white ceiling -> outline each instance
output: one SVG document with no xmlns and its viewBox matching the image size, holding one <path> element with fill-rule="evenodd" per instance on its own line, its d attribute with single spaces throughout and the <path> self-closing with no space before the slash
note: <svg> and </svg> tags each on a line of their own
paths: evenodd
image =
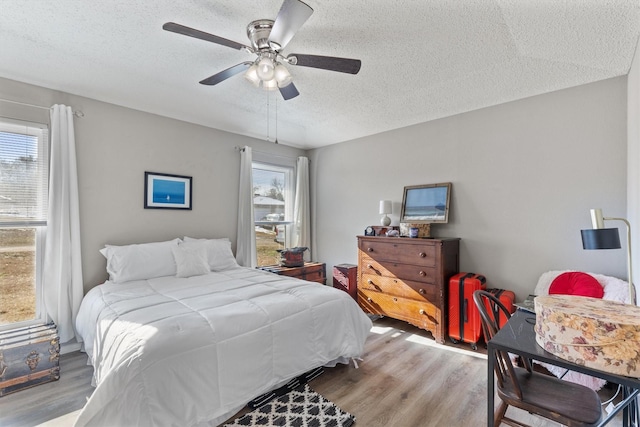
<svg viewBox="0 0 640 427">
<path fill-rule="evenodd" d="M 257 138 L 276 138 L 276 104 L 278 142 L 307 149 L 327 145 L 547 92 L 627 74 L 632 61 L 640 29 L 640 0 L 367 0 L 351 1 L 307 0 L 314 12 L 282 53 L 302 53 L 362 59 L 361 73 L 352 75 L 298 66 L 288 66 L 301 96 L 284 102 L 278 93 L 255 88 L 239 74 L 215 86 L 201 86 L 198 81 L 238 63 L 255 59 L 251 54 L 162 30 L 164 22 L 172 21 L 248 45 L 245 26 L 254 19 L 275 19 L 282 0 L 0 0 L 0 76 Z"/>
</svg>

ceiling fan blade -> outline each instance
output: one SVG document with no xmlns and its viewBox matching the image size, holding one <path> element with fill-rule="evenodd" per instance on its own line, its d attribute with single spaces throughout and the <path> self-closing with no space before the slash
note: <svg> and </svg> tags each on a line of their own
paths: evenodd
<svg viewBox="0 0 640 427">
<path fill-rule="evenodd" d="M 299 0 L 284 0 L 280 10 L 275 20 L 268 39 L 270 47 L 277 51 L 285 47 L 302 25 L 306 22 L 313 12 L 311 7 Z"/>
<path fill-rule="evenodd" d="M 203 40 L 211 42 L 238 50 L 245 50 L 251 52 L 255 52 L 252 48 L 237 42 L 217 36 L 172 22 L 167 22 L 161 27 L 165 30 Z"/>
<path fill-rule="evenodd" d="M 288 100 L 298 96 L 299 92 L 293 83 L 291 83 L 283 88 L 279 88 L 279 90 L 284 99 L 284 100 Z"/>
<path fill-rule="evenodd" d="M 356 59 L 334 57 L 313 55 L 299 54 L 294 53 L 287 56 L 287 60 L 290 64 L 294 65 L 310 67 L 352 74 L 357 74 L 361 67 L 361 61 Z"/>
<path fill-rule="evenodd" d="M 199 82 L 200 84 L 207 85 L 215 85 L 231 77 L 244 71 L 249 68 L 252 64 L 252 62 L 243 62 L 220 72 L 209 77 Z"/>
</svg>

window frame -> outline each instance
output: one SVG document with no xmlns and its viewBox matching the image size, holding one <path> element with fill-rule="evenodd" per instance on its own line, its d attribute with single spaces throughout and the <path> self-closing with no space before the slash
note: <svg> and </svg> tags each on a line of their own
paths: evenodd
<svg viewBox="0 0 640 427">
<path fill-rule="evenodd" d="M 35 268 L 35 316 L 31 319 L 0 325 L 0 332 L 45 323 L 51 320 L 46 313 L 44 298 L 43 276 L 44 270 L 44 254 L 46 241 L 47 221 L 47 206 L 44 206 L 44 217 L 38 220 L 4 221 L 0 220 L 0 229 L 21 228 L 35 228 L 35 256 L 34 260 Z M 0 117 L 0 132 L 20 133 L 14 126 L 39 129 L 38 140 L 38 157 L 45 155 L 45 159 L 38 163 L 44 169 L 38 178 L 40 180 L 39 185 L 43 186 L 43 203 L 48 203 L 48 191 L 50 150 L 49 125 L 44 123 Z M 35 136 L 27 132 L 21 134 Z"/>
<path fill-rule="evenodd" d="M 274 155 L 270 155 L 267 153 L 255 153 L 252 160 L 252 177 L 255 169 L 263 169 L 280 173 L 284 173 L 285 179 L 283 193 L 285 204 L 285 212 L 284 223 L 285 231 L 284 248 L 291 247 L 292 237 L 292 230 L 295 200 L 296 182 L 296 164 L 295 159 Z"/>
</svg>

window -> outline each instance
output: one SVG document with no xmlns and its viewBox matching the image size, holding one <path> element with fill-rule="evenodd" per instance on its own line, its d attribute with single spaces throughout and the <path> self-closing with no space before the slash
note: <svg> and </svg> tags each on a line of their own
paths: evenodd
<svg viewBox="0 0 640 427">
<path fill-rule="evenodd" d="M 41 274 L 46 227 L 48 194 L 48 129 L 46 125 L 30 123 L 0 118 L 0 330 L 45 320 L 42 297 Z"/>
<path fill-rule="evenodd" d="M 256 237 L 256 246 L 258 266 L 279 264 L 280 254 L 276 251 L 289 246 L 288 238 L 291 220 L 293 216 L 293 167 L 285 166 L 278 166 L 265 163 L 253 162 L 252 172 L 253 176 L 254 214 Z"/>
</svg>

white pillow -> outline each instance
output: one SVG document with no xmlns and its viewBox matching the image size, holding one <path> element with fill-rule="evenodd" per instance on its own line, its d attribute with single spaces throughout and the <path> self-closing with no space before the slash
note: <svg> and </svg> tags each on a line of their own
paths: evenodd
<svg viewBox="0 0 640 427">
<path fill-rule="evenodd" d="M 238 265 L 231 249 L 231 243 L 228 238 L 212 239 L 196 239 L 185 236 L 183 245 L 202 246 L 206 248 L 207 254 L 207 258 L 211 271 L 221 271 L 237 267 Z"/>
<path fill-rule="evenodd" d="M 184 243 L 171 248 L 173 253 L 176 265 L 176 276 L 182 278 L 187 278 L 193 276 L 208 274 L 210 270 L 207 258 L 207 249 L 202 245 L 185 245 Z"/>
<path fill-rule="evenodd" d="M 121 246 L 105 245 L 105 248 L 101 249 L 100 253 L 107 258 L 107 271 L 109 274 L 110 281 L 117 283 L 136 280 L 141 280 L 164 276 L 176 276 L 176 265 L 171 248 L 177 246 L 181 240 L 177 238 L 171 241 L 129 245 Z"/>
</svg>

